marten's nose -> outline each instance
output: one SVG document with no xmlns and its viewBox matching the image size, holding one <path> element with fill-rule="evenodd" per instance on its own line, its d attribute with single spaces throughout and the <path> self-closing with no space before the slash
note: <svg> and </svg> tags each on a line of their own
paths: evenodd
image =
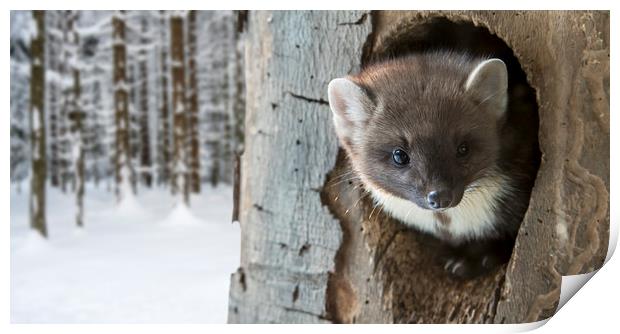
<svg viewBox="0 0 620 334">
<path fill-rule="evenodd" d="M 450 206 L 452 200 L 451 192 L 444 190 L 434 190 L 429 192 L 427 196 L 427 201 L 430 208 L 435 209 L 440 209 L 445 208 Z"/>
</svg>

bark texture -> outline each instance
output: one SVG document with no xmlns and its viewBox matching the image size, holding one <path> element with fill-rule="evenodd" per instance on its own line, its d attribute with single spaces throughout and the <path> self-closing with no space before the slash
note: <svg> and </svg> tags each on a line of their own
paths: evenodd
<svg viewBox="0 0 620 334">
<path fill-rule="evenodd" d="M 114 163 L 116 184 L 116 194 L 119 201 L 125 196 L 124 192 L 131 191 L 128 185 L 132 179 L 131 175 L 129 137 L 129 92 L 126 75 L 127 55 L 126 55 L 125 26 L 124 18 L 122 13 L 118 13 L 112 18 L 113 32 L 114 98 L 115 114 L 115 128 L 116 132 L 115 139 Z"/>
<path fill-rule="evenodd" d="M 56 187 L 60 187 L 60 170 L 59 133 L 60 97 L 62 90 L 62 82 L 56 78 L 48 78 L 47 83 L 47 109 L 49 124 L 49 134 L 47 137 L 49 152 L 48 172 L 50 175 L 50 185 Z M 59 32 L 63 31 L 63 27 L 64 21 L 59 13 L 49 11 L 46 18 L 47 36 L 47 46 L 46 50 L 48 71 L 52 73 L 61 73 L 62 45 L 62 40 Z"/>
<path fill-rule="evenodd" d="M 244 148 L 244 130 L 245 108 L 245 85 L 244 62 L 244 32 L 247 19 L 248 11 L 237 11 L 235 22 L 235 37 L 236 45 L 234 54 L 233 77 L 235 87 L 233 96 L 230 97 L 234 125 L 233 128 L 233 153 L 234 157 L 233 172 L 233 206 L 232 221 L 238 221 L 239 217 L 239 202 L 241 178 L 241 158 Z"/>
<path fill-rule="evenodd" d="M 250 13 L 247 46 L 247 84 L 246 149 L 241 163 L 240 220 L 242 227 L 242 267 L 232 276 L 229 322 L 294 322 L 469 323 L 514 323 L 535 321 L 552 316 L 558 303 L 561 276 L 598 270 L 606 257 L 609 231 L 609 12 L 465 11 L 401 11 L 369 13 L 336 12 Z M 329 80 L 356 70 L 360 63 L 417 49 L 440 45 L 444 40 L 465 44 L 467 25 L 502 40 L 513 52 L 535 94 L 539 117 L 539 141 L 542 158 L 536 184 L 509 264 L 488 275 L 465 283 L 452 280 L 432 261 L 435 240 L 408 229 L 383 214 L 348 175 L 351 169 L 343 152 L 336 153 L 325 93 Z M 452 24 L 465 25 L 465 30 L 450 30 Z M 435 29 L 431 37 L 424 37 L 430 29 Z"/>
<path fill-rule="evenodd" d="M 160 73 L 161 91 L 161 98 L 159 108 L 159 131 L 161 134 L 158 139 L 158 156 L 160 168 L 159 174 L 160 182 L 166 183 L 170 181 L 170 163 L 171 159 L 170 144 L 170 126 L 168 90 L 168 54 L 167 50 L 168 44 L 166 37 L 167 16 L 165 11 L 160 11 L 160 23 L 163 28 L 161 29 L 160 50 L 160 59 L 161 69 Z"/>
<path fill-rule="evenodd" d="M 85 113 L 81 108 L 80 101 L 80 73 L 78 69 L 73 69 L 75 102 L 74 108 L 69 116 L 72 121 L 72 127 L 71 127 L 74 149 L 74 161 L 75 173 L 74 177 L 75 181 L 76 199 L 76 205 L 77 209 L 76 214 L 76 226 L 83 227 L 84 206 L 85 182 L 84 150 L 83 133 Z"/>
<path fill-rule="evenodd" d="M 326 87 L 333 74 L 357 70 L 362 53 L 362 47 L 370 30 L 369 22 L 359 25 L 345 24 L 356 21 L 365 14 L 361 12 L 276 12 L 249 12 L 245 68 L 247 93 L 245 148 L 241 169 L 240 221 L 242 228 L 241 268 L 232 276 L 229 309 L 229 323 L 309 323 L 330 322 L 326 307 L 327 281 L 335 266 L 334 258 L 342 239 L 339 224 L 322 204 L 320 192 L 327 173 L 334 165 L 338 147 L 331 123 L 331 113 L 327 104 Z"/>
<path fill-rule="evenodd" d="M 60 84 L 61 104 L 58 116 L 56 120 L 58 134 L 56 143 L 58 146 L 58 172 L 61 190 L 66 193 L 69 182 L 73 180 L 74 172 L 70 169 L 73 167 L 72 154 L 72 146 L 69 119 L 69 115 L 73 106 L 73 86 L 71 80 L 65 81 L 60 80 Z M 61 21 L 62 31 L 61 58 L 59 74 L 69 77 L 73 75 L 72 69 L 73 53 L 74 46 L 72 43 L 74 28 L 73 24 L 75 20 L 74 13 L 70 10 L 64 10 L 59 13 Z"/>
<path fill-rule="evenodd" d="M 44 106 L 45 94 L 45 11 L 33 11 L 32 13 L 36 27 L 36 35 L 31 39 L 30 49 L 32 57 L 31 63 L 30 120 L 32 162 L 31 169 L 30 217 L 30 227 L 38 231 L 43 237 L 47 237 L 47 229 L 45 216 L 46 206 L 45 208 L 46 190 L 45 186 L 46 180 L 46 135 Z"/>
<path fill-rule="evenodd" d="M 185 203 L 189 205 L 189 186 L 187 162 L 187 121 L 185 97 L 184 37 L 183 21 L 183 17 L 179 16 L 172 16 L 170 20 L 171 38 L 170 42 L 172 81 L 173 142 L 172 161 L 172 170 L 173 174 L 172 183 L 172 192 L 175 194 L 182 194 Z"/>
<path fill-rule="evenodd" d="M 84 149 L 84 138 L 83 134 L 85 117 L 85 113 L 81 99 L 81 91 L 80 70 L 78 58 L 78 51 L 80 43 L 79 36 L 75 26 L 79 13 L 74 11 L 69 14 L 70 18 L 68 22 L 68 30 L 70 33 L 71 52 L 69 65 L 72 73 L 73 85 L 71 92 L 71 97 L 70 110 L 68 114 L 70 125 L 70 132 L 72 151 L 71 157 L 73 166 L 74 174 L 73 178 L 75 186 L 76 198 L 76 225 L 83 228 L 85 182 Z"/>
<path fill-rule="evenodd" d="M 149 89 L 148 56 L 147 49 L 151 41 L 147 37 L 149 34 L 149 26 L 147 18 L 143 17 L 141 20 L 141 31 L 142 35 L 140 41 L 142 48 L 139 53 L 140 93 L 140 142 L 141 146 L 140 151 L 140 168 L 141 180 L 147 187 L 151 187 L 153 178 L 152 173 L 152 164 L 150 138 L 149 113 Z"/>
<path fill-rule="evenodd" d="M 196 61 L 197 53 L 196 20 L 196 11 L 190 10 L 187 16 L 187 39 L 188 57 L 187 61 L 188 71 L 188 94 L 187 99 L 188 115 L 187 117 L 188 121 L 187 128 L 189 145 L 188 149 L 189 153 L 188 157 L 189 179 L 191 191 L 195 193 L 199 193 L 201 188 L 200 161 L 200 146 L 198 124 L 199 126 L 198 108 L 199 110 L 198 102 L 197 65 Z"/>
</svg>

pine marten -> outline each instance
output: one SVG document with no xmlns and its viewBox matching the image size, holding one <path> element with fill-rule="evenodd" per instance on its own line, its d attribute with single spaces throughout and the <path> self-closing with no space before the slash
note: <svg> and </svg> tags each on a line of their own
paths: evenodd
<svg viewBox="0 0 620 334">
<path fill-rule="evenodd" d="M 328 87 L 329 103 L 337 136 L 364 188 L 384 211 L 403 223 L 442 240 L 449 251 L 442 263 L 448 273 L 458 278 L 472 278 L 508 261 L 523 217 L 527 209 L 539 162 L 537 135 L 537 116 L 516 106 L 505 63 L 497 58 L 485 59 L 448 51 L 413 54 L 368 66 L 358 74 L 332 80 Z"/>
</svg>

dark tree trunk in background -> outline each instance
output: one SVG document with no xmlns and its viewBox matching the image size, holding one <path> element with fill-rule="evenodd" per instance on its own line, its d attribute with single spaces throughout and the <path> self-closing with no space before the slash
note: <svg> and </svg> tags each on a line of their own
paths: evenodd
<svg viewBox="0 0 620 334">
<path fill-rule="evenodd" d="M 170 39 L 172 82 L 173 143 L 172 162 L 172 190 L 173 194 L 181 194 L 186 205 L 189 204 L 189 172 L 187 164 L 187 154 L 188 150 L 187 143 L 187 114 L 185 96 L 185 79 L 184 56 L 184 40 L 183 17 L 174 14 L 170 20 L 171 41 Z"/>
<path fill-rule="evenodd" d="M 104 117 L 99 114 L 102 109 L 102 82 L 101 78 L 96 78 L 93 83 L 91 90 L 91 105 L 87 118 L 90 118 L 91 126 L 83 133 L 87 138 L 83 141 L 88 143 L 88 153 L 84 152 L 86 157 L 91 159 L 91 170 L 89 171 L 94 181 L 96 187 L 98 187 L 101 179 L 106 177 L 106 172 L 104 168 L 100 166 L 102 162 L 109 160 L 107 145 L 107 126 L 103 122 Z M 100 76 L 99 67 L 101 64 L 95 65 L 96 70 L 90 76 Z"/>
<path fill-rule="evenodd" d="M 68 115 L 72 106 L 72 100 L 73 88 L 70 80 L 62 80 L 66 77 L 72 77 L 70 62 L 71 52 L 71 42 L 73 26 L 71 22 L 73 20 L 71 11 L 64 10 L 59 13 L 62 26 L 62 42 L 60 50 L 62 55 L 59 70 L 62 101 L 61 107 L 56 121 L 58 128 L 57 144 L 58 146 L 58 172 L 61 191 L 66 192 L 69 181 L 73 176 L 71 170 L 71 145 Z"/>
<path fill-rule="evenodd" d="M 140 87 L 140 139 L 141 145 L 140 154 L 141 180 L 147 187 L 151 187 L 152 181 L 152 165 L 150 139 L 149 122 L 149 99 L 148 78 L 149 78 L 146 47 L 148 46 L 149 40 L 147 37 L 149 32 L 149 28 L 147 20 L 143 16 L 141 23 L 141 48 L 139 57 Z"/>
<path fill-rule="evenodd" d="M 245 86 L 244 63 L 244 53 L 245 49 L 244 36 L 244 32 L 247 21 L 248 11 L 235 11 L 235 27 L 234 38 L 235 42 L 234 63 L 234 83 L 235 87 L 234 94 L 232 98 L 232 110 L 234 122 L 232 143 L 234 156 L 233 159 L 233 208 L 232 221 L 238 221 L 239 217 L 239 201 L 241 181 L 241 158 L 244 148 L 244 132 L 245 110 Z"/>
<path fill-rule="evenodd" d="M 191 192 L 199 193 L 201 188 L 200 165 L 200 146 L 198 128 L 198 114 L 199 110 L 198 103 L 197 68 L 196 60 L 197 54 L 196 25 L 196 11 L 191 10 L 188 14 L 187 42 L 188 46 L 188 98 L 187 102 L 188 112 L 188 121 L 189 149 L 189 172 Z"/>
<path fill-rule="evenodd" d="M 559 302 L 561 276 L 590 272 L 601 267 L 606 256 L 609 231 L 609 12 L 555 11 L 492 11 L 298 12 L 250 12 L 246 53 L 247 83 L 246 148 L 242 158 L 239 220 L 242 227 L 241 266 L 231 279 L 228 322 L 292 322 L 479 323 L 513 323 L 538 321 L 553 314 Z M 329 80 L 355 72 L 361 64 L 379 54 L 398 54 L 398 49 L 424 45 L 428 24 L 436 24 L 442 39 L 459 38 L 460 30 L 450 37 L 445 28 L 448 23 L 466 24 L 500 38 L 511 47 L 537 96 L 540 122 L 539 141 L 543 156 L 538 175 L 510 262 L 485 276 L 462 282 L 453 280 L 432 261 L 432 240 L 386 216 L 359 190 L 359 182 L 342 182 L 351 171 L 346 157 L 338 148 L 326 96 Z"/>
<path fill-rule="evenodd" d="M 170 143 L 170 121 L 169 110 L 168 87 L 168 53 L 166 48 L 168 43 L 166 39 L 167 23 L 165 11 L 160 11 L 161 16 L 160 20 L 161 28 L 160 51 L 161 73 L 160 77 L 161 87 L 159 123 L 159 137 L 158 141 L 159 149 L 159 160 L 160 172 L 159 170 L 160 181 L 167 185 L 171 180 L 170 164 L 171 160 Z"/>
<path fill-rule="evenodd" d="M 140 129 L 140 121 L 141 115 L 138 109 L 139 105 L 138 93 L 139 87 L 137 83 L 139 80 L 137 70 L 138 67 L 135 63 L 135 57 L 129 52 L 126 59 L 128 96 L 128 114 L 129 124 L 128 128 L 129 144 L 129 152 L 130 160 L 129 164 L 132 168 L 130 180 L 131 187 L 134 193 L 137 193 L 137 183 L 140 172 L 140 150 L 141 144 Z M 128 44 L 129 39 L 127 38 L 125 43 Z"/>
<path fill-rule="evenodd" d="M 128 84 L 126 78 L 126 64 L 127 60 L 125 36 L 125 24 L 122 12 L 115 14 L 112 19 L 113 29 L 113 35 L 114 95 L 115 117 L 115 129 L 116 133 L 115 138 L 114 167 L 116 184 L 115 189 L 118 201 L 120 201 L 132 191 L 130 184 L 131 180 L 131 175 L 129 137 Z"/>
<path fill-rule="evenodd" d="M 85 112 L 81 109 L 80 100 L 80 73 L 78 69 L 73 69 L 75 102 L 74 108 L 69 116 L 73 123 L 71 128 L 74 148 L 72 149 L 77 153 L 74 157 L 75 176 L 74 177 L 76 184 L 76 201 L 77 207 L 76 220 L 76 224 L 81 227 L 83 226 L 84 205 L 83 207 L 85 188 L 84 154 L 83 131 L 83 123 L 85 116 Z"/>
<path fill-rule="evenodd" d="M 212 154 L 213 159 L 211 168 L 210 181 L 212 187 L 217 187 L 220 181 L 220 168 L 221 162 L 220 160 L 222 155 L 221 150 L 220 141 L 214 141 L 211 146 Z"/>
<path fill-rule="evenodd" d="M 61 64 L 61 57 L 63 56 L 62 43 L 62 39 L 59 38 L 58 33 L 64 31 L 64 18 L 57 12 L 49 12 L 46 19 L 46 24 L 49 28 L 47 32 L 47 55 L 48 71 L 55 74 L 52 78 L 48 78 L 48 91 L 46 95 L 48 96 L 47 110 L 49 123 L 49 134 L 47 138 L 50 150 L 49 157 L 49 166 L 48 171 L 52 187 L 60 187 L 60 171 L 59 132 L 60 96 L 62 92 L 62 81 L 60 80 Z"/>
<path fill-rule="evenodd" d="M 30 112 L 31 150 L 32 153 L 30 207 L 30 226 L 37 231 L 44 237 L 47 237 L 47 231 L 45 214 L 46 210 L 45 202 L 46 196 L 46 144 L 45 107 L 44 101 L 45 97 L 45 11 L 33 11 L 34 24 L 36 25 L 36 35 L 32 38 L 30 47 L 31 53 L 31 88 L 30 95 L 31 99 Z"/>
<path fill-rule="evenodd" d="M 73 86 L 70 95 L 70 108 L 68 112 L 68 118 L 70 122 L 70 132 L 71 160 L 73 167 L 74 176 L 73 176 L 77 210 L 76 215 L 76 225 L 82 228 L 83 224 L 84 207 L 83 205 L 85 188 L 84 187 L 85 180 L 84 163 L 84 137 L 83 130 L 85 117 L 85 113 L 81 99 L 81 88 L 79 62 L 79 35 L 75 28 L 78 16 L 77 11 L 70 11 L 68 15 L 67 25 L 69 34 L 66 47 L 69 54 L 67 65 L 71 72 L 73 81 Z"/>
</svg>

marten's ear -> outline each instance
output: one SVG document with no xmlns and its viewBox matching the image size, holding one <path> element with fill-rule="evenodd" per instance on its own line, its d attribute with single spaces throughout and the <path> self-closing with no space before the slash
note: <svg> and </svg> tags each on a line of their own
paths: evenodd
<svg viewBox="0 0 620 334">
<path fill-rule="evenodd" d="M 328 86 L 328 94 L 329 104 L 332 111 L 334 124 L 337 134 L 342 142 L 346 145 L 345 141 L 350 141 L 355 135 L 355 130 L 363 127 L 366 123 L 369 117 L 369 110 L 372 104 L 370 99 L 364 90 L 348 78 L 339 78 L 331 81 Z"/>
<path fill-rule="evenodd" d="M 508 88 L 508 75 L 505 63 L 501 59 L 494 58 L 482 62 L 475 67 L 473 71 L 471 71 L 465 84 L 466 91 L 471 92 L 480 105 L 487 105 L 500 116 L 506 111 Z"/>
</svg>

